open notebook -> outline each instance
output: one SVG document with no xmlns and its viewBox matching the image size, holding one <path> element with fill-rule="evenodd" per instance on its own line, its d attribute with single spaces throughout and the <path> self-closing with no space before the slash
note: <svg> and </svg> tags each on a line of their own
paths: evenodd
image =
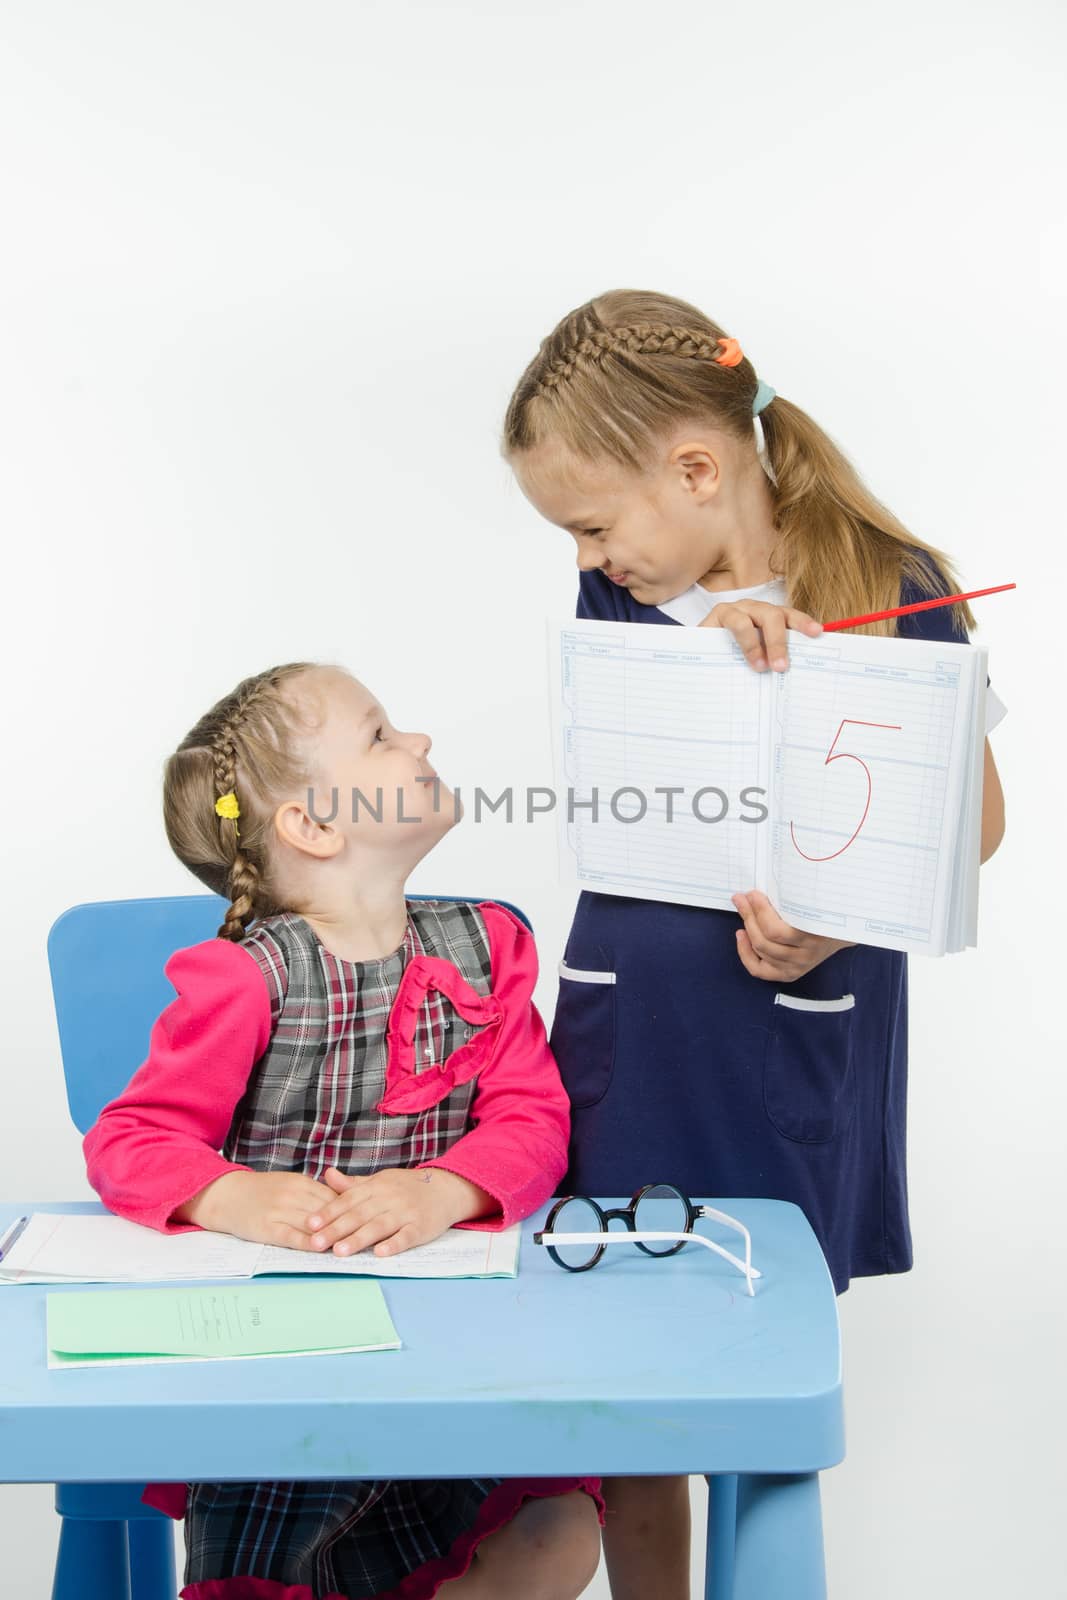
<svg viewBox="0 0 1067 1600">
<path fill-rule="evenodd" d="M 987 652 L 974 646 L 834 634 L 812 640 L 791 631 L 789 671 L 757 674 L 726 631 L 582 620 L 550 627 L 561 866 L 564 878 L 592 891 L 733 910 L 730 894 L 759 888 L 793 927 L 885 948 L 937 955 L 976 943 Z"/>
<path fill-rule="evenodd" d="M 340 1258 L 330 1252 L 300 1251 L 249 1242 L 229 1235 L 202 1230 L 166 1234 L 109 1214 L 34 1213 L 0 1263 L 0 1283 L 155 1282 L 249 1278 L 276 1275 L 407 1277 L 509 1277 L 516 1276 L 520 1229 L 517 1225 L 498 1231 L 450 1229 L 428 1244 L 387 1257 L 376 1257 L 371 1250 Z"/>
</svg>

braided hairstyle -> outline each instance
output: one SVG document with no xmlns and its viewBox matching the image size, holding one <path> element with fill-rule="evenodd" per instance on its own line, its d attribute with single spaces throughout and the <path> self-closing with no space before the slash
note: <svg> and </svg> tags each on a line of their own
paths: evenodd
<svg viewBox="0 0 1067 1600">
<path fill-rule="evenodd" d="M 309 781 L 301 748 L 301 737 L 310 728 L 309 709 L 291 689 L 301 677 L 316 670 L 310 663 L 291 663 L 247 678 L 203 716 L 165 763 L 163 807 L 166 835 L 177 856 L 208 888 L 231 901 L 217 936 L 236 941 L 243 938 L 251 921 L 278 910 L 271 874 L 271 823 L 277 803 Z M 217 814 L 216 802 L 231 793 L 237 797 L 239 819 Z"/>
<path fill-rule="evenodd" d="M 643 472 L 653 464 L 656 441 L 673 423 L 709 417 L 741 438 L 752 435 L 751 409 L 757 386 L 756 374 L 746 358 L 730 369 L 716 364 L 724 332 L 688 303 L 656 295 L 619 291 L 587 303 L 565 317 L 545 340 L 516 387 L 504 421 L 504 455 L 533 448 L 552 436 L 575 456 L 589 460 L 606 457 L 632 471 Z"/>
<path fill-rule="evenodd" d="M 501 449 L 508 461 L 548 444 L 576 463 L 601 467 L 608 462 L 640 476 L 655 470 L 667 438 L 684 424 L 707 425 L 746 443 L 758 472 L 752 409 L 758 386 L 757 372 L 713 320 L 684 300 L 647 291 L 617 290 L 601 295 L 570 312 L 545 339 L 518 382 L 507 407 Z M 779 538 L 771 566 L 785 576 L 791 604 L 821 619 L 895 607 L 905 580 L 945 594 L 960 586 L 945 554 L 911 534 L 870 492 L 835 442 L 799 407 L 778 395 L 759 413 L 775 483 L 766 485 Z M 897 621 L 891 619 L 851 631 L 893 635 Z M 953 608 L 958 623 L 974 625 L 970 608 L 964 603 Z"/>
</svg>

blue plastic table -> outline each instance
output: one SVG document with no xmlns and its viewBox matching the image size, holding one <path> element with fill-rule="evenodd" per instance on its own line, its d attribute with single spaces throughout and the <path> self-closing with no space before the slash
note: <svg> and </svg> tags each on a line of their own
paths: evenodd
<svg viewBox="0 0 1067 1600">
<path fill-rule="evenodd" d="M 529 1238 L 544 1211 L 524 1226 L 519 1275 L 515 1280 L 383 1281 L 383 1290 L 404 1347 L 401 1351 L 330 1357 L 52 1371 L 45 1366 L 45 1292 L 78 1293 L 77 1289 L 0 1285 L 0 1482 L 55 1482 L 58 1510 L 77 1513 L 77 1485 L 213 1479 L 705 1473 L 711 1483 L 707 1596 L 722 1600 L 824 1600 L 825 1586 L 817 1473 L 844 1456 L 837 1306 L 829 1274 L 807 1221 L 793 1205 L 764 1200 L 716 1199 L 711 1202 L 746 1223 L 753 1237 L 753 1262 L 764 1273 L 750 1299 L 740 1274 L 703 1248 L 655 1261 L 631 1246 L 614 1246 L 594 1271 L 570 1275 Z M 0 1204 L 0 1229 L 29 1210 L 99 1211 L 95 1204 L 47 1206 Z M 700 1229 L 733 1248 L 737 1237 L 704 1220 Z M 118 1593 L 94 1587 L 83 1566 L 80 1594 Z"/>
</svg>

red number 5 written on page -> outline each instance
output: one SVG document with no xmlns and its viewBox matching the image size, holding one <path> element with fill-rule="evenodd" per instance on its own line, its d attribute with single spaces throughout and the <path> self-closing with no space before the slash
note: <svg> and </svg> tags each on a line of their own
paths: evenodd
<svg viewBox="0 0 1067 1600">
<path fill-rule="evenodd" d="M 861 817 L 849 839 L 838 849 L 826 855 L 812 855 L 803 850 L 798 842 L 794 823 L 790 821 L 790 833 L 794 847 L 804 859 L 814 862 L 827 861 L 843 854 L 857 838 L 865 823 L 870 809 L 872 793 L 872 782 L 869 768 L 859 755 L 845 751 L 834 751 L 845 725 L 873 727 L 901 731 L 900 725 L 881 724 L 846 718 L 841 721 L 824 762 L 827 767 L 834 761 L 845 760 L 857 762 L 865 774 L 867 787 L 866 799 Z"/>
</svg>

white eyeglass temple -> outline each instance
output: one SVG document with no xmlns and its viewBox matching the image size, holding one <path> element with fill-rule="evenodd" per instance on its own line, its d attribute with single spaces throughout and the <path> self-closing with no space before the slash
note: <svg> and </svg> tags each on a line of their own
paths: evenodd
<svg viewBox="0 0 1067 1600">
<path fill-rule="evenodd" d="M 708 1215 L 725 1222 L 742 1232 L 745 1237 L 746 1253 L 743 1261 L 716 1242 L 696 1233 L 673 1231 L 662 1231 L 557 1233 L 553 1231 L 545 1231 L 538 1242 L 547 1245 L 599 1244 L 680 1241 L 699 1243 L 715 1252 L 744 1274 L 749 1295 L 755 1295 L 751 1279 L 763 1276 L 751 1263 L 751 1243 L 748 1230 L 734 1220 L 709 1208 L 700 1208 L 702 1215 Z"/>
<path fill-rule="evenodd" d="M 751 1236 L 746 1226 L 727 1214 L 722 1212 L 711 1206 L 702 1205 L 695 1208 L 698 1216 L 711 1218 L 741 1233 L 745 1241 L 745 1258 L 747 1263 L 751 1263 Z"/>
</svg>

